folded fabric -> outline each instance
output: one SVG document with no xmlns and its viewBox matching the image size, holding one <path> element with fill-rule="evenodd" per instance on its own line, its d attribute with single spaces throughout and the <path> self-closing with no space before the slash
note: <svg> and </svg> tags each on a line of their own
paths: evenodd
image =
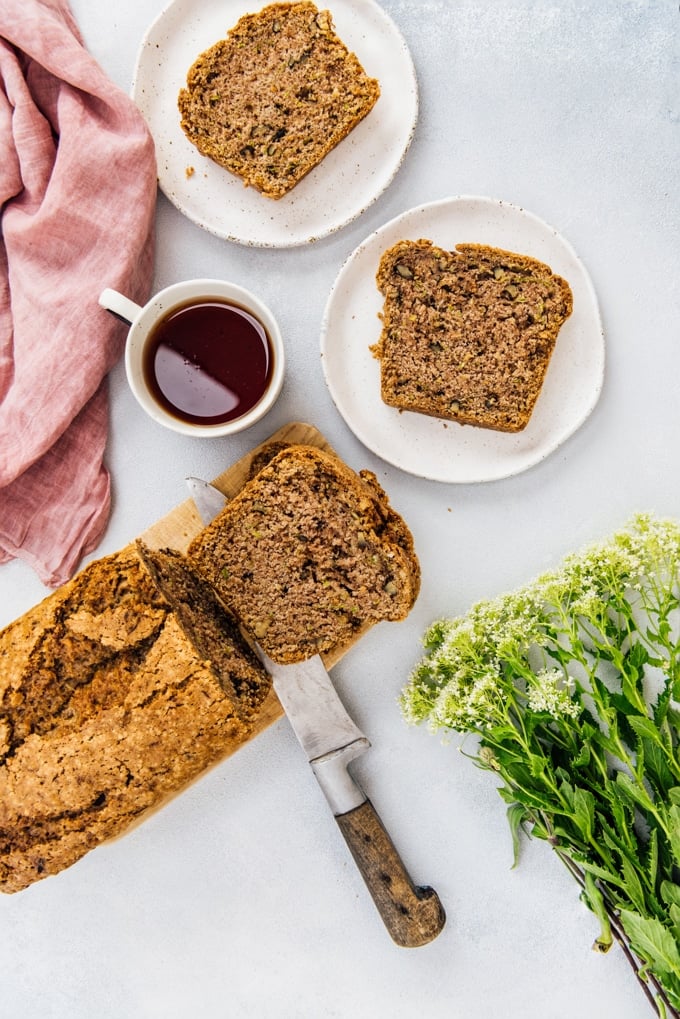
<svg viewBox="0 0 680 1019">
<path fill-rule="evenodd" d="M 110 481 L 103 461 L 108 429 L 107 373 L 122 354 L 125 327 L 97 304 L 103 288 L 115 287 L 142 304 L 148 296 L 152 273 L 154 216 L 157 178 L 153 143 L 143 120 L 130 98 L 113 84 L 85 48 L 66 0 L 2 0 L 0 7 L 0 408 L 0 562 L 16 556 L 29 562 L 44 583 L 55 587 L 73 574 L 81 557 L 96 546 L 107 524 L 110 506 Z"/>
</svg>

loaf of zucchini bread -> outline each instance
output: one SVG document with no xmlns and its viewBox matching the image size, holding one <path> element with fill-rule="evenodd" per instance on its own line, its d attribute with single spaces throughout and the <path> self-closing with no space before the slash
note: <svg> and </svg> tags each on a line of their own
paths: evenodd
<svg viewBox="0 0 680 1019">
<path fill-rule="evenodd" d="M 208 585 L 176 554 L 130 546 L 120 552 L 94 561 L 74 578 L 0 633 L 0 890 L 11 893 L 67 867 L 103 841 L 124 831 L 136 820 L 240 745 L 251 731 L 251 720 L 270 688 L 269 677 Z"/>
</svg>

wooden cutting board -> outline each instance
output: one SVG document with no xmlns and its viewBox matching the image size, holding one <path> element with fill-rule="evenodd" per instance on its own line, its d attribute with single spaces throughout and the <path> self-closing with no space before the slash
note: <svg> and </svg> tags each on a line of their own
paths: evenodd
<svg viewBox="0 0 680 1019">
<path fill-rule="evenodd" d="M 332 453 L 332 449 L 317 429 L 310 425 L 299 423 L 291 423 L 278 430 L 265 442 L 251 451 L 211 481 L 228 497 L 233 497 L 240 489 L 248 478 L 252 461 L 270 443 L 295 443 L 312 445 Z M 151 548 L 171 547 L 179 551 L 185 551 L 192 540 L 202 529 L 203 525 L 191 499 L 186 500 L 138 536 Z M 240 734 L 229 748 L 222 747 L 219 757 L 206 767 L 214 767 L 237 751 L 248 742 L 255 738 L 283 715 L 283 710 L 273 691 L 267 697 L 248 737 L 244 740 Z M 123 837 L 133 828 L 140 824 L 189 786 L 189 781 L 143 811 L 130 823 L 126 824 L 117 835 L 109 837 L 107 841 Z M 335 649 L 328 655 L 324 655 L 324 661 L 328 667 L 332 666 L 365 631 L 360 630 L 347 645 Z M 199 781 L 206 769 L 191 781 Z M 134 546 L 134 542 L 122 550 L 121 554 Z M 26 625 L 32 627 L 34 620 L 28 620 Z M 47 599 L 58 597 L 56 592 Z M 93 844 L 99 840 L 95 838 Z"/>
<path fill-rule="evenodd" d="M 296 443 L 312 445 L 332 453 L 333 449 L 318 430 L 314 426 L 297 421 L 284 426 L 214 479 L 208 479 L 228 497 L 233 497 L 240 489 L 248 478 L 252 460 L 270 443 L 277 442 Z M 204 526 L 192 500 L 188 498 L 139 536 L 151 548 L 171 547 L 183 552 Z M 254 726 L 250 739 L 255 737 L 283 715 L 283 710 L 273 690 L 266 700 Z M 350 642 L 323 656 L 325 663 L 330 669 L 369 627 L 364 627 L 355 634 Z"/>
</svg>

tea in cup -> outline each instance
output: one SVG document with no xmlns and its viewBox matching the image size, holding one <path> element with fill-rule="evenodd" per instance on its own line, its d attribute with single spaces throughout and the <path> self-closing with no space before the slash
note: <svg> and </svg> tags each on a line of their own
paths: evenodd
<svg viewBox="0 0 680 1019">
<path fill-rule="evenodd" d="M 281 390 L 284 373 L 284 349 L 279 327 L 270 310 L 250 291 L 226 281 L 199 279 L 174 284 L 161 291 L 142 307 L 113 289 L 103 290 L 98 303 L 130 324 L 125 350 L 125 369 L 130 388 L 141 407 L 157 422 L 182 434 L 207 437 L 233 434 L 252 425 L 271 409 Z"/>
</svg>

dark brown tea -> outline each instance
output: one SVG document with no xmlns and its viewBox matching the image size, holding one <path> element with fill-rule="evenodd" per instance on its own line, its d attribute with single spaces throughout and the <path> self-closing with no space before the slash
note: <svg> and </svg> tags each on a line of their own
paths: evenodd
<svg viewBox="0 0 680 1019">
<path fill-rule="evenodd" d="M 267 389 L 273 373 L 273 351 L 267 332 L 259 320 L 240 306 L 218 299 L 191 300 L 174 308 L 158 323 L 148 339 L 144 354 L 143 371 L 148 388 L 161 407 L 174 416 L 189 423 L 205 425 L 224 423 L 243 416 L 257 404 Z"/>
</svg>

